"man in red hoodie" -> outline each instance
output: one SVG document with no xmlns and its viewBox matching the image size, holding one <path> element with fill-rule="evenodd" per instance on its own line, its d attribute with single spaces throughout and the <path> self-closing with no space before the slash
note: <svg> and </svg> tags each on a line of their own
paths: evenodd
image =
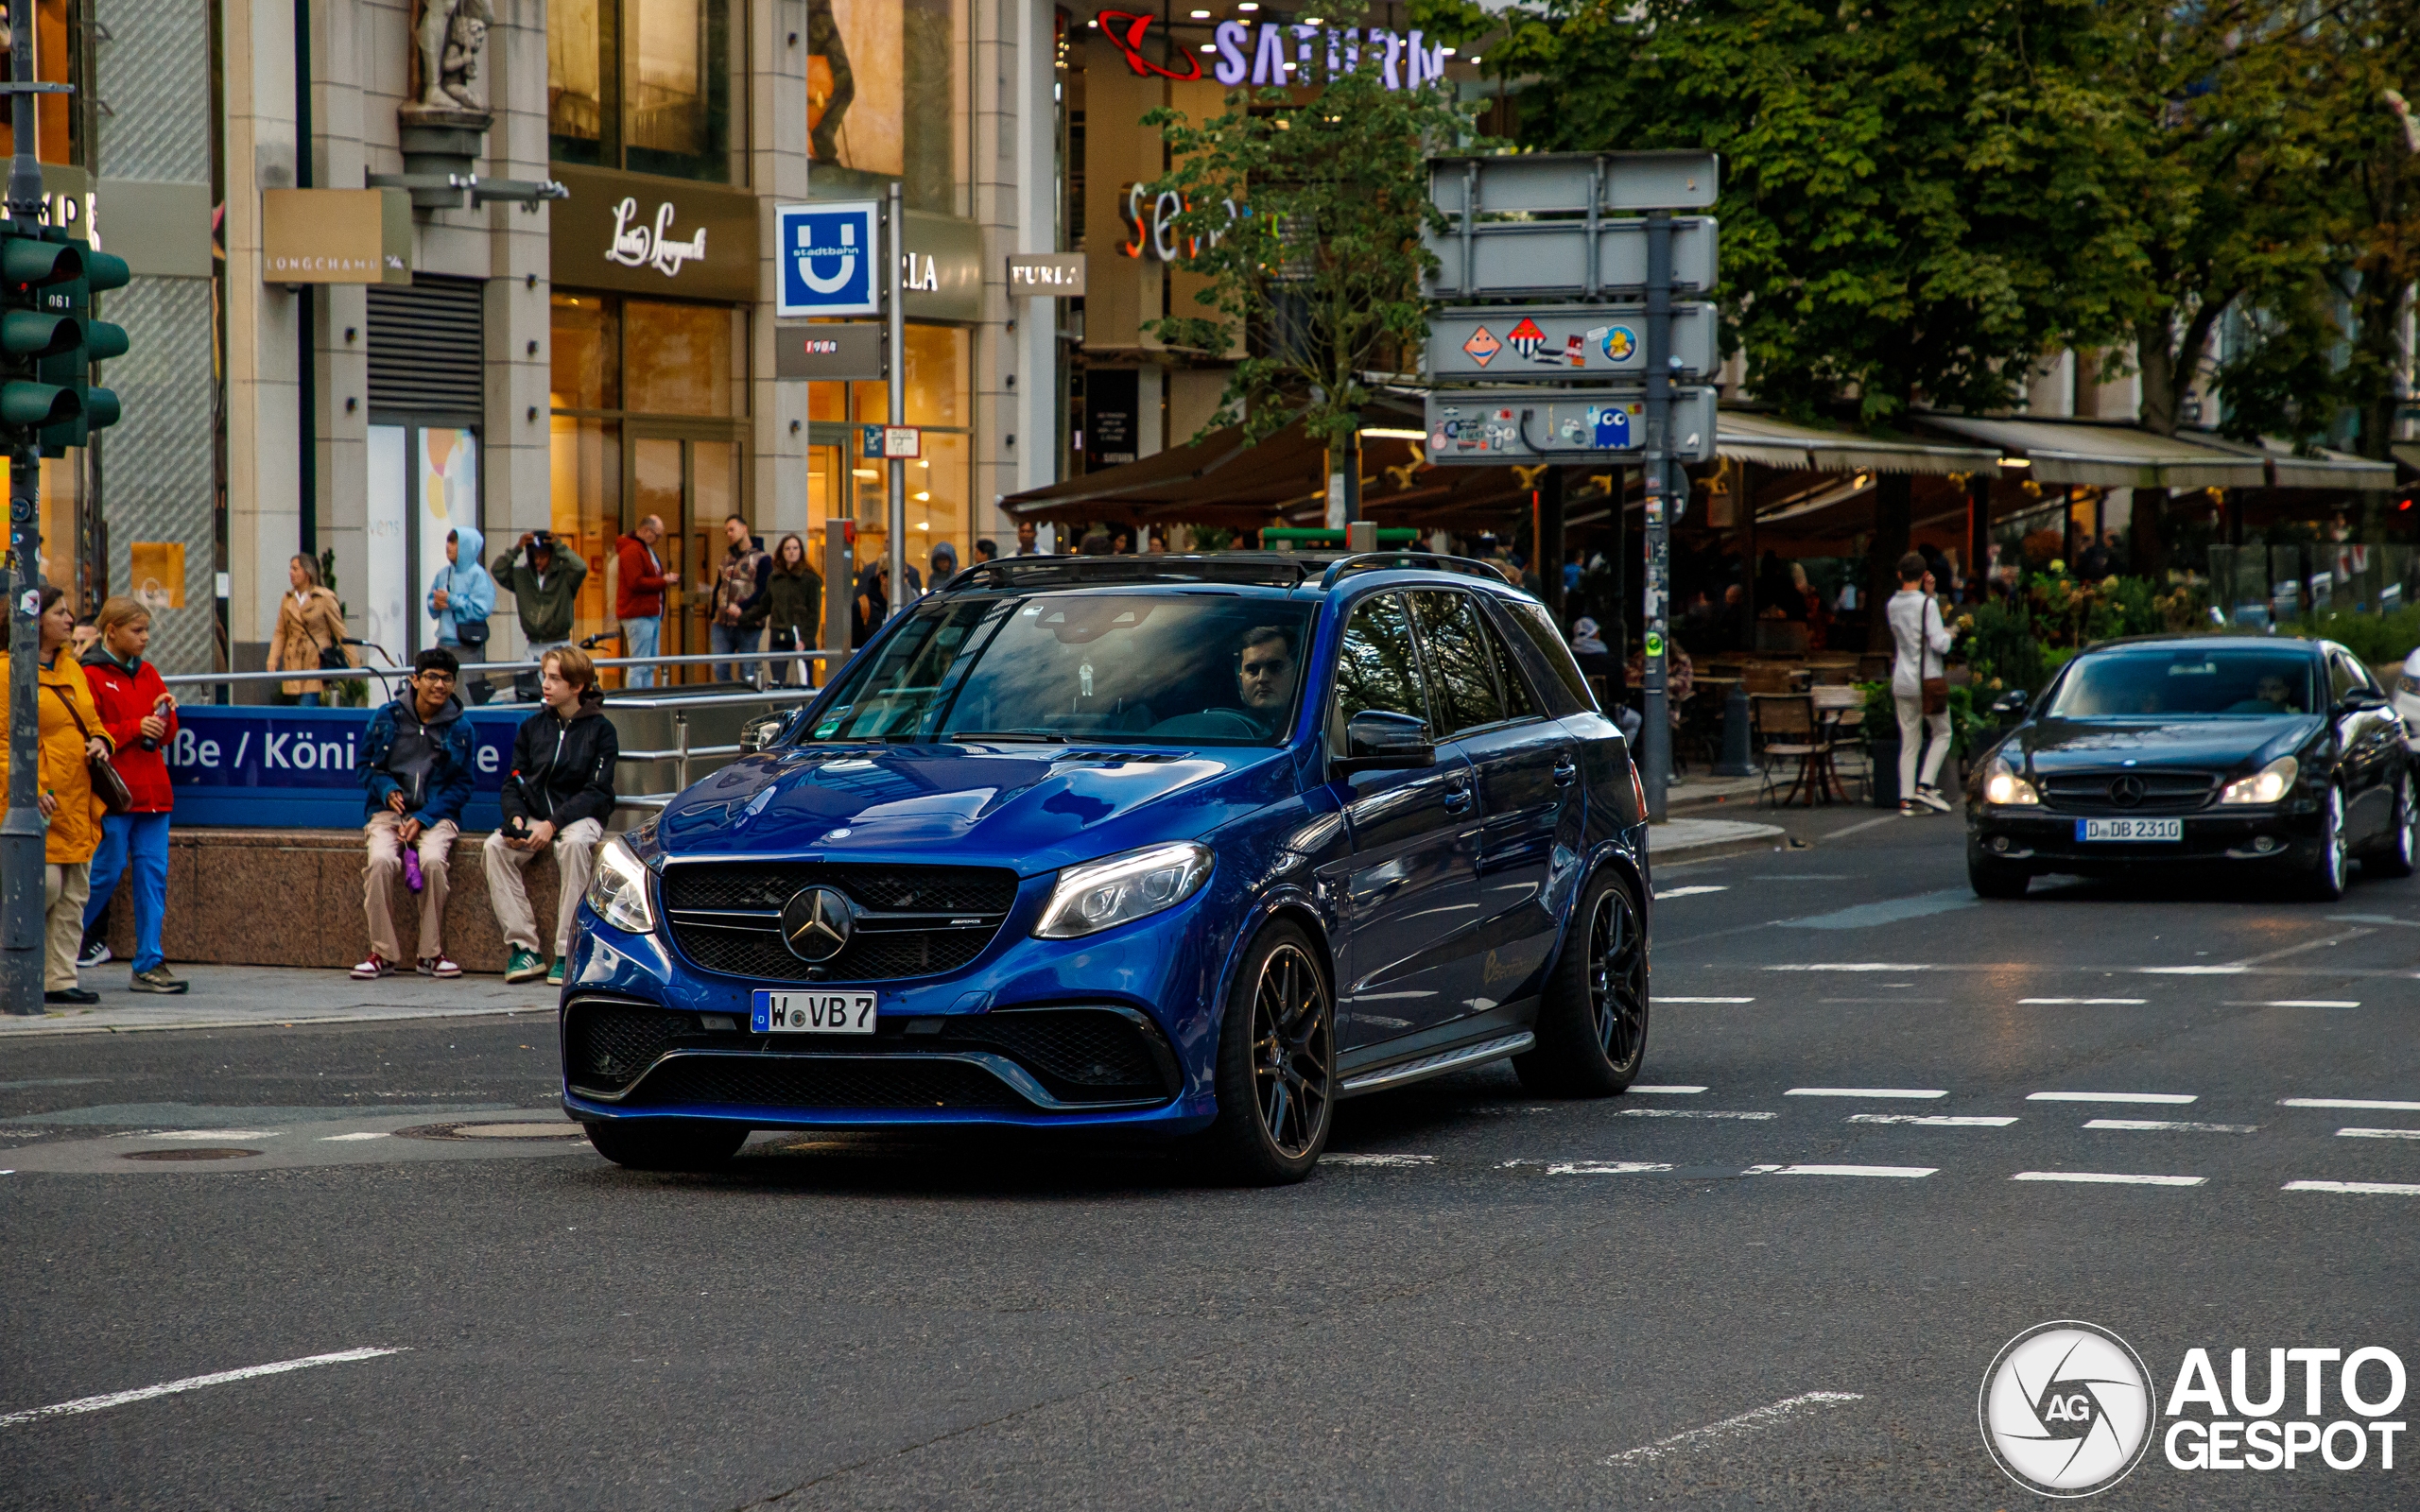
<svg viewBox="0 0 2420 1512">
<path fill-rule="evenodd" d="M 101 842 L 94 860 L 79 965 L 97 965 L 109 959 L 109 948 L 95 933 L 124 872 L 133 871 L 137 944 L 130 986 L 136 992 L 177 994 L 186 992 L 189 984 L 166 971 L 161 942 L 173 797 L 162 750 L 174 740 L 178 726 L 174 701 L 155 667 L 144 660 L 150 630 L 149 611 L 136 599 L 121 595 L 107 599 L 95 620 L 99 637 L 80 661 L 87 682 L 116 752 L 112 761 L 133 799 L 130 812 L 105 816 Z"/>
<path fill-rule="evenodd" d="M 634 658 L 658 655 L 666 589 L 671 582 L 655 549 L 666 530 L 660 516 L 650 515 L 641 521 L 634 532 L 621 536 L 617 542 L 618 574 L 615 615 L 624 632 L 624 655 Z M 655 687 L 655 667 L 629 668 L 626 687 Z"/>
</svg>

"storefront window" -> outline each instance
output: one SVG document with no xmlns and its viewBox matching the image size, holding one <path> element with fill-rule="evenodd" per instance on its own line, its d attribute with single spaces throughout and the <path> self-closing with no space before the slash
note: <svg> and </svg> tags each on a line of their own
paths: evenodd
<svg viewBox="0 0 2420 1512">
<path fill-rule="evenodd" d="M 624 301 L 624 353 L 629 410 L 660 414 L 719 416 L 733 413 L 734 312 L 726 307 L 663 303 L 632 300 Z"/>
<path fill-rule="evenodd" d="M 555 295 L 552 304 L 551 381 L 553 407 L 574 409 L 615 409 L 620 407 L 619 301 L 609 297 Z"/>
<path fill-rule="evenodd" d="M 738 122 L 744 100 L 728 0 L 556 0 L 548 9 L 549 130 L 551 157 L 559 161 L 717 182 L 743 180 Z"/>
<path fill-rule="evenodd" d="M 963 105 L 954 69 L 957 0 L 808 0 L 808 115 L 811 194 L 820 198 L 856 198 L 898 178 L 909 208 L 958 214 L 955 146 L 964 127 Z"/>
</svg>

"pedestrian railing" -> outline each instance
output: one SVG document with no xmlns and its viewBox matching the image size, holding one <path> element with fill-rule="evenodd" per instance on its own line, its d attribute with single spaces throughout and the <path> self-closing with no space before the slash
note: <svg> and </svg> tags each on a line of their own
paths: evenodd
<svg viewBox="0 0 2420 1512">
<path fill-rule="evenodd" d="M 642 658 L 596 658 L 593 664 L 600 669 L 753 663 L 753 678 L 741 684 L 760 690 L 797 685 L 771 680 L 770 664 L 797 662 L 803 678 L 810 662 L 838 663 L 854 653 L 846 648 L 808 648 L 796 650 L 671 655 Z M 411 666 L 387 665 L 174 675 L 162 678 L 168 687 L 199 686 L 227 687 L 292 681 L 340 682 L 371 679 L 409 679 L 413 674 Z M 535 659 L 507 662 L 464 662 L 458 668 L 460 676 L 495 673 L 525 674 L 539 665 Z M 627 688 L 613 691 L 613 695 L 650 691 Z"/>
</svg>

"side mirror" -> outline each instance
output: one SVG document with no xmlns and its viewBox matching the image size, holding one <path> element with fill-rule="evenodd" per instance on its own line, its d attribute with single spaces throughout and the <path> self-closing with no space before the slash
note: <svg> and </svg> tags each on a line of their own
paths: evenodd
<svg viewBox="0 0 2420 1512">
<path fill-rule="evenodd" d="M 1425 721 L 1410 715 L 1374 710 L 1353 714 L 1345 729 L 1345 755 L 1331 760 L 1330 771 L 1339 776 L 1365 770 L 1403 770 L 1434 767 L 1436 752 Z"/>
<path fill-rule="evenodd" d="M 2392 706 L 2384 696 L 2364 687 L 2349 693 L 2338 703 L 2338 713 L 2346 714 L 2385 710 Z"/>
<path fill-rule="evenodd" d="M 744 755 L 760 751 L 777 741 L 791 716 L 791 712 L 781 711 L 752 717 L 743 724 L 738 742 L 740 753 Z"/>
<path fill-rule="evenodd" d="M 1994 715 L 2013 718 L 2022 718 L 2030 704 L 2030 695 L 2027 690 L 2020 688 L 2005 692 L 1991 707 Z"/>
</svg>

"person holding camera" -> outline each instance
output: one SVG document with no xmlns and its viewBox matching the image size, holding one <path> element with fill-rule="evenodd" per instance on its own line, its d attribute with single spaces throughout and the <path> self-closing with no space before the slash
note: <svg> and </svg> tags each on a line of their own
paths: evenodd
<svg viewBox="0 0 2420 1512">
<path fill-rule="evenodd" d="M 176 701 L 154 666 L 144 660 L 150 632 L 150 613 L 137 599 L 122 595 L 108 598 L 95 619 L 100 640 L 79 660 L 103 727 L 116 748 L 111 762 L 132 799 L 127 811 L 104 816 L 99 846 L 93 859 L 78 967 L 97 966 L 110 959 L 111 951 L 96 932 L 122 876 L 132 870 L 137 944 L 131 968 L 131 991 L 172 995 L 187 992 L 189 984 L 166 971 L 162 945 L 173 795 L 163 752 L 177 732 Z"/>
<path fill-rule="evenodd" d="M 591 879 L 595 850 L 615 804 L 614 784 L 618 755 L 617 733 L 601 713 L 602 696 L 592 660 L 576 646 L 545 651 L 541 662 L 543 709 L 522 724 L 515 736 L 511 769 L 499 795 L 504 823 L 483 842 L 483 864 L 492 904 L 509 948 L 507 982 L 524 982 L 544 974 L 550 985 L 562 985 L 579 902 Z M 560 885 L 551 970 L 541 955 L 537 927 L 521 873 L 530 859 L 551 847 Z"/>
<path fill-rule="evenodd" d="M 530 661 L 540 664 L 548 651 L 569 645 L 579 591 L 588 573 L 585 561 L 575 552 L 564 550 L 551 531 L 525 531 L 513 546 L 498 556 L 492 568 L 497 585 L 513 593 Z"/>
<path fill-rule="evenodd" d="M 461 968 L 445 956 L 441 945 L 450 850 L 474 782 L 474 732 L 455 692 L 460 662 L 452 651 L 438 645 L 416 654 L 413 676 L 401 695 L 371 719 L 358 764 L 366 792 L 365 902 L 371 954 L 350 973 L 356 980 L 372 980 L 397 971 L 403 958 L 392 920 L 391 902 L 394 880 L 401 873 L 421 898 L 416 968 L 420 974 L 442 978 L 459 977 Z"/>
</svg>

